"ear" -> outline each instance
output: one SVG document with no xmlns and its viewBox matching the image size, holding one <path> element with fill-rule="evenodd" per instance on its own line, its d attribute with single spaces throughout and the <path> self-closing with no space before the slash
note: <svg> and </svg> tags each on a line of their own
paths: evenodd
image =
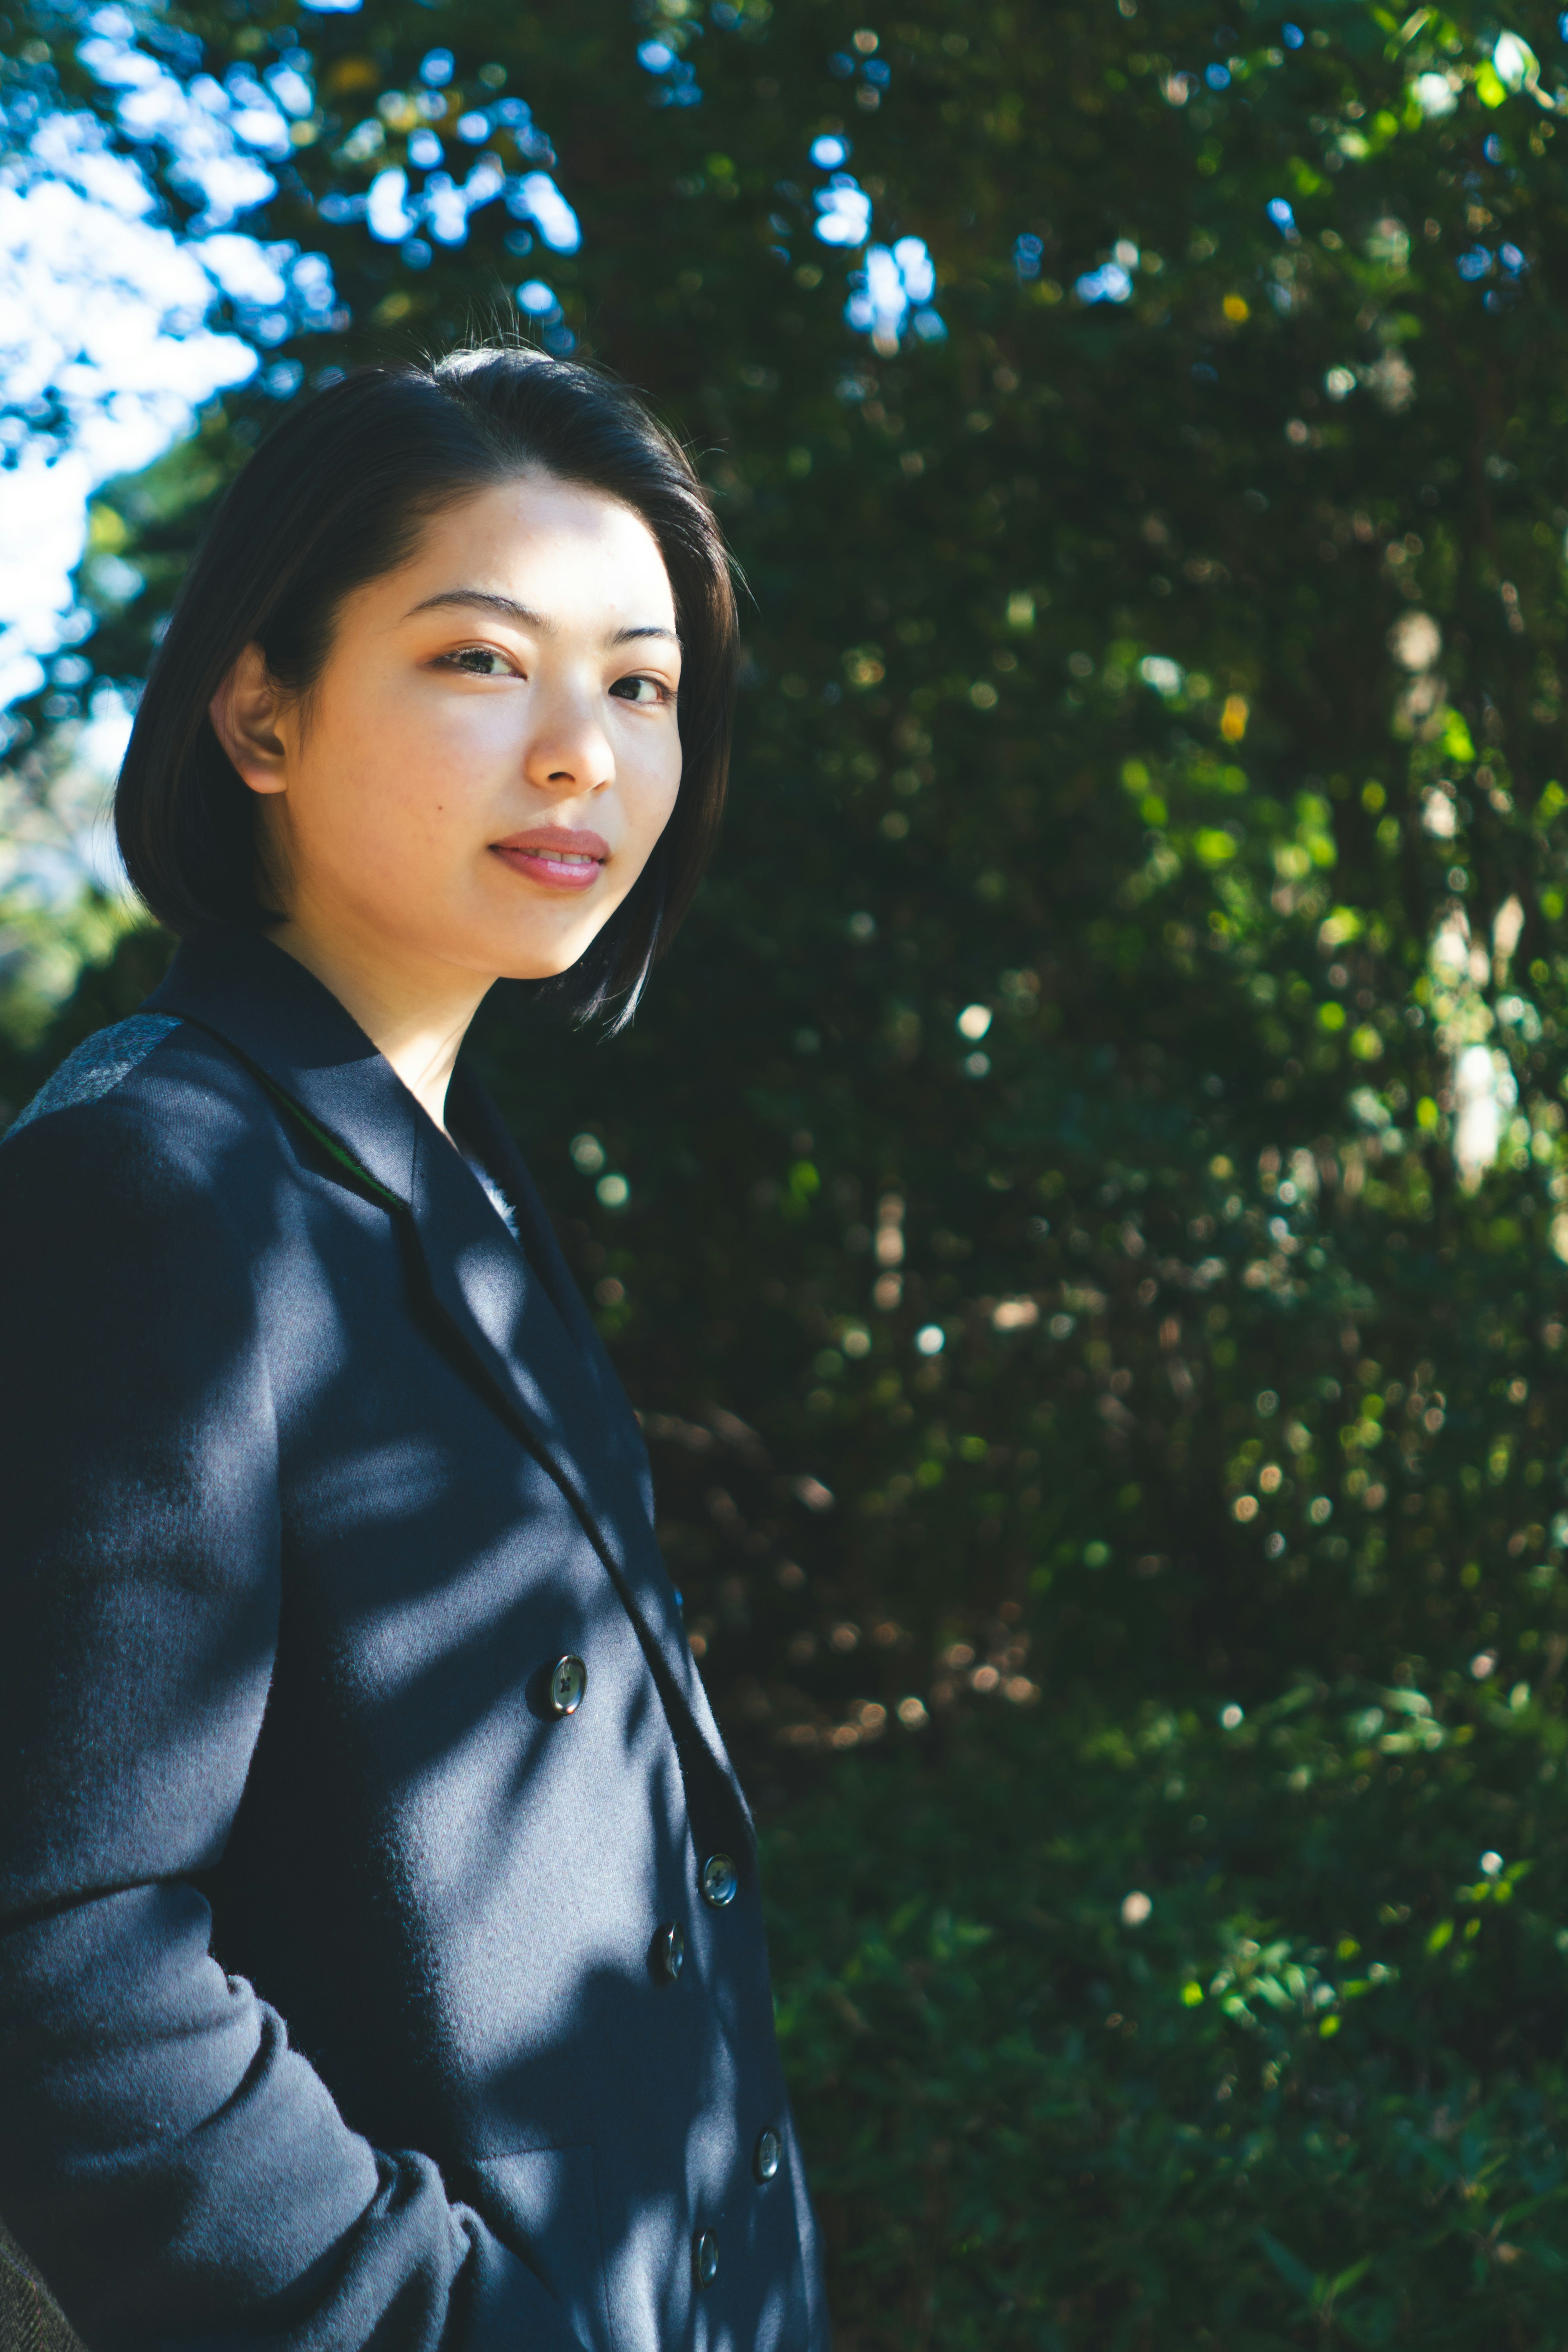
<svg viewBox="0 0 1568 2352">
<path fill-rule="evenodd" d="M 221 746 L 245 783 L 257 793 L 280 793 L 287 789 L 287 748 L 279 729 L 284 699 L 269 673 L 261 647 L 252 642 L 237 658 L 209 706 L 209 718 Z"/>
</svg>

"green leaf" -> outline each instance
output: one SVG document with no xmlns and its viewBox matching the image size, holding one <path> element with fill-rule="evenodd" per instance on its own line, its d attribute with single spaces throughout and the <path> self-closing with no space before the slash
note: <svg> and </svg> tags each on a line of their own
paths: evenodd
<svg viewBox="0 0 1568 2352">
<path fill-rule="evenodd" d="M 1369 2252 L 1337 2276 L 1328 2287 L 1326 2301 L 1333 2305 L 1353 2285 L 1361 2279 L 1371 2266 L 1374 2258 Z"/>
<path fill-rule="evenodd" d="M 1259 2242 L 1283 2278 L 1309 2303 L 1315 2302 L 1319 2283 L 1313 2273 L 1284 2245 L 1266 2229 L 1259 2228 L 1257 2233 Z"/>
</svg>

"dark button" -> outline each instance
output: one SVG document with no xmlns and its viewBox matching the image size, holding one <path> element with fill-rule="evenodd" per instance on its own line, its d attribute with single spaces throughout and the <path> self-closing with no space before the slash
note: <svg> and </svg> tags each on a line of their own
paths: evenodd
<svg viewBox="0 0 1568 2352">
<path fill-rule="evenodd" d="M 678 1922 L 660 1926 L 655 1935 L 652 1950 L 652 1958 L 655 1976 L 661 1982 L 673 1983 L 679 1975 L 684 1960 L 685 1939 L 683 1930 Z"/>
<path fill-rule="evenodd" d="M 568 1654 L 559 1659 L 551 1670 L 548 1687 L 550 1711 L 557 1717 L 571 1716 L 580 1706 L 585 1693 L 587 1676 L 585 1664 L 580 1657 Z"/>
<path fill-rule="evenodd" d="M 727 1853 L 714 1853 L 702 1865 L 700 1886 L 703 1898 L 713 1907 L 724 1907 L 732 1901 L 737 1891 L 738 1878 L 734 1863 Z"/>
<path fill-rule="evenodd" d="M 710 2286 L 718 2276 L 719 2252 L 716 2236 L 711 2231 L 704 2231 L 696 2235 L 693 2246 L 694 2273 L 697 2285 L 700 2288 Z"/>
<path fill-rule="evenodd" d="M 757 2139 L 753 2158 L 753 2169 L 759 2184 L 771 2181 L 778 2172 L 782 2156 L 782 2140 L 777 2131 L 770 2126 L 763 2129 Z"/>
</svg>

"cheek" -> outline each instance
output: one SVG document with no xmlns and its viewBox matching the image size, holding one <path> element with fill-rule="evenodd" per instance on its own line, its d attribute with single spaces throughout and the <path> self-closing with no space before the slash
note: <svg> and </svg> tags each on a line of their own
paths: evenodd
<svg viewBox="0 0 1568 2352">
<path fill-rule="evenodd" d="M 626 799 L 628 814 L 650 846 L 669 819 L 679 793 L 683 766 L 681 745 L 673 721 L 656 742 L 641 748 L 641 757 L 631 765 L 626 774 Z"/>
<path fill-rule="evenodd" d="M 368 690 L 339 700 L 309 748 L 312 777 L 338 821 L 367 825 L 381 835 L 386 852 L 393 853 L 393 835 L 405 842 L 435 841 L 470 810 L 511 748 L 505 714 L 498 706 L 455 698 L 433 709 L 430 698 L 398 692 L 397 681 L 388 679 L 383 691 Z"/>
</svg>

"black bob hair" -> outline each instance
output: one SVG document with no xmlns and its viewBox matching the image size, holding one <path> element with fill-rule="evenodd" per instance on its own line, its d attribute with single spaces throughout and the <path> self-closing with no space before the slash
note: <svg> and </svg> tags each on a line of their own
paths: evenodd
<svg viewBox="0 0 1568 2352">
<path fill-rule="evenodd" d="M 551 1000 L 582 1018 L 607 1013 L 616 1027 L 631 1015 L 654 963 L 689 908 L 716 839 L 727 783 L 737 642 L 736 604 L 726 551 L 708 499 L 684 451 L 627 388 L 586 367 L 521 347 L 462 350 L 432 365 L 380 365 L 356 370 L 293 407 L 243 467 L 223 499 L 184 581 L 152 667 L 119 779 L 114 813 L 120 849 L 132 883 L 155 916 L 181 937 L 227 928 L 260 929 L 280 919 L 263 900 L 254 800 L 217 740 L 207 712 L 220 684 L 245 646 L 255 642 L 285 692 L 307 694 L 326 663 L 337 610 L 349 593 L 405 561 L 429 517 L 476 491 L 534 470 L 605 493 L 640 515 L 658 542 L 670 581 L 684 654 L 678 710 L 684 766 L 676 808 L 640 879 L 579 964 L 546 987 Z"/>
</svg>

